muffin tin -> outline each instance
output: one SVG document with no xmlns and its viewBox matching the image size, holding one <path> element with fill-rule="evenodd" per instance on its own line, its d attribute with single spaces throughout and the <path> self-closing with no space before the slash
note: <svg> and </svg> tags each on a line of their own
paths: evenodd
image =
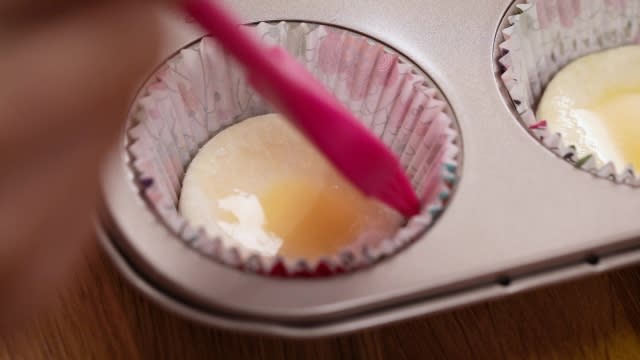
<svg viewBox="0 0 640 360">
<path fill-rule="evenodd" d="M 285 279 L 264 277 L 242 272 L 214 262 L 184 245 L 166 228 L 158 225 L 159 220 L 143 200 L 127 165 L 129 159 L 122 140 L 113 150 L 104 169 L 104 202 L 97 228 L 106 249 L 120 269 L 140 289 L 162 305 L 193 320 L 226 328 L 296 337 L 324 336 L 366 328 L 517 292 L 545 284 L 614 268 L 640 261 L 640 222 L 636 220 L 640 205 L 637 189 L 597 179 L 588 173 L 572 168 L 546 150 L 519 124 L 516 112 L 499 82 L 496 45 L 511 3 L 507 1 L 485 0 L 449 2 L 433 0 L 400 3 L 384 0 L 374 6 L 362 1 L 348 3 L 338 0 L 317 3 L 247 0 L 233 4 L 246 22 L 285 20 L 325 23 L 360 32 L 387 44 L 422 69 L 443 92 L 455 113 L 462 139 L 463 156 L 456 193 L 437 223 L 420 239 L 401 252 L 369 268 L 352 273 L 320 279 Z M 158 63 L 203 35 L 185 17 L 167 12 L 165 17 L 167 41 Z"/>
</svg>

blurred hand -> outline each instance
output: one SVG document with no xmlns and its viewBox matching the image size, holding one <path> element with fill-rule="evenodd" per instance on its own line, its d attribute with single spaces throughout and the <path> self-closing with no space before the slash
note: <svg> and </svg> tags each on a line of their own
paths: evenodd
<svg viewBox="0 0 640 360">
<path fill-rule="evenodd" d="M 92 238 L 92 222 L 98 194 L 98 173 L 101 159 L 120 128 L 127 112 L 130 99 L 140 81 L 152 68 L 157 57 L 160 33 L 156 5 L 152 0 L 5 0 L 0 3 L 0 293 L 0 334 L 15 328 L 53 295 L 77 260 L 83 248 Z"/>
</svg>

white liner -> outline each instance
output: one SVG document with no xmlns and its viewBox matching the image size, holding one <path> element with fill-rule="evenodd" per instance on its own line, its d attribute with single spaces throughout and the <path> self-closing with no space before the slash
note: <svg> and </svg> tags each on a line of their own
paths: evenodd
<svg viewBox="0 0 640 360">
<path fill-rule="evenodd" d="M 421 214 L 414 217 L 394 237 L 374 246 L 367 244 L 359 248 L 346 248 L 340 253 L 317 260 L 270 258 L 250 253 L 246 250 L 227 246 L 221 238 L 192 227 L 176 212 L 182 177 L 189 163 L 203 144 L 223 128 L 253 116 L 271 112 L 268 106 L 247 84 L 240 69 L 209 37 L 182 50 L 159 69 L 147 85 L 138 101 L 138 110 L 130 128 L 132 163 L 145 197 L 169 228 L 194 248 L 223 263 L 250 271 L 280 275 L 322 275 L 341 272 L 367 265 L 400 249 L 421 234 L 442 210 L 456 176 L 458 147 L 454 143 L 458 136 L 448 112 L 448 106 L 437 90 L 427 85 L 426 78 L 414 71 L 413 67 L 379 44 L 359 35 L 341 29 L 302 23 L 282 22 L 277 24 L 261 23 L 254 27 L 264 42 L 283 46 L 300 61 L 397 154 L 425 204 Z M 420 190 L 439 183 L 436 193 L 420 194 Z"/>
<path fill-rule="evenodd" d="M 550 129 L 535 116 L 535 109 L 546 85 L 557 72 L 569 62 L 585 55 L 607 49 L 640 42 L 640 0 L 529 0 L 522 4 L 517 5 L 517 14 L 508 17 L 510 26 L 503 30 L 504 41 L 499 46 L 503 54 L 498 61 L 506 68 L 500 77 L 511 97 L 521 119 L 533 135 L 552 151 L 571 163 L 600 177 L 627 184 L 639 186 L 640 182 L 630 164 L 619 172 L 609 159 L 602 159 L 571 144 L 564 144 L 561 134 Z"/>
</svg>

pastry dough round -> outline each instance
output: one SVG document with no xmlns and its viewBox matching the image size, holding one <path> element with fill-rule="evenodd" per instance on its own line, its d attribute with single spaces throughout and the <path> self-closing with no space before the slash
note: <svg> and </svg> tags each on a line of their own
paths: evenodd
<svg viewBox="0 0 640 360">
<path fill-rule="evenodd" d="M 189 165 L 183 181 L 179 205 L 180 213 L 194 225 L 201 226 L 210 234 L 220 236 L 229 244 L 268 256 L 279 254 L 291 257 L 313 258 L 335 254 L 346 246 L 381 241 L 392 236 L 401 224 L 402 216 L 373 199 L 367 198 L 343 178 L 321 154 L 285 120 L 273 113 L 245 120 L 222 131 L 205 144 Z"/>
<path fill-rule="evenodd" d="M 629 164 L 640 170 L 640 46 L 632 45 L 617 48 L 585 56 L 574 61 L 557 73 L 547 87 L 537 109 L 537 118 L 548 122 L 549 128 L 562 134 L 566 145 L 575 145 L 582 154 L 592 153 L 605 162 L 612 161 L 620 171 Z"/>
</svg>

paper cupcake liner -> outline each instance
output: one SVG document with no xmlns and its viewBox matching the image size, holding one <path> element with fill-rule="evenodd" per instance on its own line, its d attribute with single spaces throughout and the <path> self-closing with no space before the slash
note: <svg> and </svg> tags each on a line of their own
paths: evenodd
<svg viewBox="0 0 640 360">
<path fill-rule="evenodd" d="M 502 32 L 504 41 L 499 44 L 500 54 L 499 62 L 503 67 L 501 78 L 522 121 L 531 133 L 545 146 L 570 163 L 599 177 L 610 179 L 616 182 L 638 186 L 640 182 L 632 166 L 628 165 L 623 169 L 617 169 L 611 159 L 603 159 L 574 145 L 565 143 L 562 138 L 562 134 L 548 127 L 546 121 L 536 118 L 535 109 L 545 87 L 556 73 L 569 62 L 585 55 L 607 49 L 630 44 L 640 44 L 640 1 L 636 0 L 529 0 L 520 4 L 515 4 L 515 15 L 508 16 L 508 25 Z"/>
<path fill-rule="evenodd" d="M 181 51 L 162 66 L 143 90 L 137 102 L 138 109 L 130 125 L 128 149 L 133 159 L 131 164 L 144 197 L 165 225 L 196 250 L 230 266 L 257 273 L 287 276 L 329 275 L 363 267 L 397 251 L 423 233 L 443 209 L 456 177 L 458 147 L 456 145 L 457 131 L 448 112 L 448 105 L 437 89 L 427 85 L 427 79 L 399 57 L 372 40 L 341 29 L 303 23 L 281 22 L 277 24 L 261 23 L 253 28 L 264 42 L 283 46 L 300 61 L 323 83 L 368 127 L 396 153 L 425 205 L 422 212 L 409 220 L 393 237 L 375 244 L 366 243 L 349 246 L 339 253 L 314 260 L 264 256 L 227 244 L 223 238 L 192 226 L 176 211 L 182 178 L 189 163 L 203 144 L 223 128 L 253 116 L 271 112 L 268 105 L 249 87 L 240 68 L 208 37 Z M 421 189 L 436 189 L 428 194 Z"/>
</svg>

